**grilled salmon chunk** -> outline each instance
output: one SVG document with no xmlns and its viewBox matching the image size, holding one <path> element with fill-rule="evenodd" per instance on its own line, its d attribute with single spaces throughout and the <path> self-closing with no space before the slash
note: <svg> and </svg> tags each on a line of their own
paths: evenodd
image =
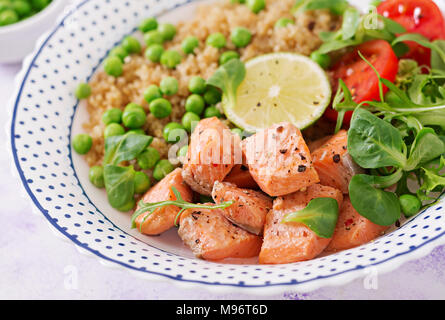
<svg viewBox="0 0 445 320">
<path fill-rule="evenodd" d="M 164 201 L 177 200 L 171 188 L 174 187 L 179 191 L 184 200 L 190 202 L 193 198 L 193 192 L 183 180 L 182 175 L 182 169 L 177 168 L 147 192 L 142 199 L 145 203 L 152 203 Z M 152 235 L 158 235 L 168 230 L 174 226 L 174 221 L 181 208 L 174 206 L 168 206 L 156 209 L 146 220 L 145 218 L 148 213 L 138 216 L 135 221 L 138 230 L 141 230 L 142 234 Z M 140 227 L 143 221 L 142 228 Z"/>
<path fill-rule="evenodd" d="M 338 251 L 353 248 L 369 242 L 382 235 L 389 227 L 376 225 L 367 219 L 361 216 L 353 207 L 349 197 L 345 197 L 343 204 L 340 211 L 339 217 L 332 240 L 327 249 L 327 251 Z"/>
<path fill-rule="evenodd" d="M 230 221 L 241 228 L 258 235 L 262 234 L 267 214 L 272 207 L 272 199 L 260 192 L 247 189 L 241 189 L 232 184 L 223 182 L 215 182 L 212 194 L 215 203 L 219 204 L 226 201 L 234 201 L 234 204 L 223 210 L 224 216 Z"/>
<path fill-rule="evenodd" d="M 221 122 L 217 117 L 205 119 L 200 121 L 193 132 L 183 168 L 183 177 L 187 184 L 195 191 L 203 195 L 210 196 L 213 188 L 214 181 L 222 181 L 230 172 L 236 163 L 242 164 L 242 153 L 240 147 L 240 139 L 238 135 L 232 133 L 226 125 Z"/>
<path fill-rule="evenodd" d="M 340 190 L 345 194 L 349 194 L 348 189 L 351 178 L 355 175 L 364 172 L 353 160 L 347 150 L 347 131 L 342 130 L 323 143 L 312 153 L 313 164 L 319 176 L 321 185 L 331 186 Z"/>
<path fill-rule="evenodd" d="M 242 143 L 243 152 L 246 158 L 250 173 L 263 191 L 271 196 L 282 196 L 295 192 L 319 182 L 318 175 L 312 164 L 310 152 L 301 134 L 300 130 L 290 123 L 279 123 L 244 140 Z"/>
<path fill-rule="evenodd" d="M 185 245 L 189 246 L 195 255 L 199 258 L 215 261 L 227 258 L 249 258 L 257 256 L 261 248 L 262 241 L 260 237 L 250 233 L 234 225 L 224 217 L 224 213 L 219 209 L 212 210 L 206 209 L 188 209 L 181 215 L 180 226 L 178 233 Z"/>
<path fill-rule="evenodd" d="M 267 216 L 264 232 L 264 242 L 259 257 L 260 264 L 281 264 L 309 260 L 314 258 L 320 254 L 327 247 L 331 240 L 317 236 L 310 228 L 301 223 L 280 223 L 287 214 L 304 209 L 312 199 L 323 197 L 329 197 L 335 199 L 341 206 L 343 199 L 343 195 L 339 190 L 329 187 L 317 184 L 309 187 L 304 192 L 300 191 L 284 197 L 278 198 L 274 201 L 273 208 Z"/>
</svg>

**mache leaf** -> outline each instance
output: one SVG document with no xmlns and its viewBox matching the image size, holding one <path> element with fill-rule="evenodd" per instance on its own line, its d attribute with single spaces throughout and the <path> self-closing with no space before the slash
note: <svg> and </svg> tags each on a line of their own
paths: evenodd
<svg viewBox="0 0 445 320">
<path fill-rule="evenodd" d="M 317 198 L 310 201 L 306 208 L 296 212 L 291 213 L 285 216 L 281 223 L 297 222 L 304 224 L 320 237 L 323 238 L 331 238 L 334 232 L 338 218 L 339 208 L 338 202 L 332 198 Z"/>
<path fill-rule="evenodd" d="M 237 59 L 232 59 L 217 69 L 217 71 L 207 80 L 207 84 L 213 86 L 222 90 L 223 94 L 223 103 L 230 105 L 234 105 L 236 102 L 236 98 L 237 90 L 243 81 L 246 75 L 246 69 L 244 63 Z"/>
<path fill-rule="evenodd" d="M 132 166 L 126 167 L 122 167 L 114 165 L 108 165 L 104 166 L 104 176 L 105 186 L 108 198 L 110 205 L 114 208 L 119 209 L 123 207 L 133 200 L 134 194 L 134 180 L 135 172 Z"/>
</svg>

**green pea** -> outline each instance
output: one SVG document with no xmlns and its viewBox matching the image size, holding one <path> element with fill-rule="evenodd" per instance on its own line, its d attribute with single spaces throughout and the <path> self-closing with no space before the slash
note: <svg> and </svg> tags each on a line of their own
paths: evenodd
<svg viewBox="0 0 445 320">
<path fill-rule="evenodd" d="M 169 96 L 173 95 L 177 93 L 179 89 L 179 83 L 177 79 L 173 77 L 167 77 L 163 79 L 162 80 L 160 84 L 160 89 L 163 94 L 167 96 Z"/>
<path fill-rule="evenodd" d="M 237 134 L 242 140 L 243 138 L 243 130 L 242 130 L 239 128 L 234 128 L 230 130 L 233 134 Z"/>
<path fill-rule="evenodd" d="M 190 92 L 196 94 L 202 94 L 205 92 L 206 88 L 206 81 L 202 78 L 198 76 L 195 76 L 190 79 L 188 87 Z"/>
<path fill-rule="evenodd" d="M 167 160 L 160 160 L 156 165 L 153 172 L 153 177 L 158 181 L 162 180 L 165 177 L 174 170 L 174 166 Z"/>
<path fill-rule="evenodd" d="M 192 112 L 186 112 L 183 117 L 182 120 L 182 124 L 184 127 L 188 132 L 192 132 L 192 130 L 196 123 L 200 121 L 200 117 L 196 114 Z"/>
<path fill-rule="evenodd" d="M 16 12 L 10 9 L 7 9 L 0 13 L 0 26 L 3 26 L 13 24 L 19 21 L 19 18 Z"/>
<path fill-rule="evenodd" d="M 104 63 L 104 69 L 107 74 L 114 77 L 119 77 L 123 72 L 123 64 L 120 58 L 119 58 L 115 56 L 111 56 L 106 59 Z"/>
<path fill-rule="evenodd" d="M 296 23 L 291 19 L 287 18 L 280 18 L 275 24 L 275 28 L 281 28 L 289 26 L 287 25 L 292 25 Z"/>
<path fill-rule="evenodd" d="M 91 94 L 91 90 L 92 92 L 90 85 L 86 83 L 79 83 L 75 91 L 75 95 L 77 99 L 81 100 L 83 99 L 87 99 Z"/>
<path fill-rule="evenodd" d="M 151 182 L 149 177 L 143 172 L 138 171 L 135 173 L 134 180 L 134 190 L 136 194 L 142 194 L 146 192 L 151 186 Z"/>
<path fill-rule="evenodd" d="M 83 155 L 89 152 L 92 146 L 93 142 L 92 137 L 87 134 L 78 134 L 73 138 L 72 145 L 74 150 L 79 154 Z"/>
<path fill-rule="evenodd" d="M 154 100 L 150 103 L 149 109 L 150 107 L 150 111 L 156 118 L 160 119 L 168 117 L 171 113 L 172 111 L 172 107 L 171 103 L 167 100 L 163 98 L 159 98 Z"/>
<path fill-rule="evenodd" d="M 140 128 L 136 129 L 132 129 L 128 131 L 127 130 L 127 134 L 135 134 L 144 135 L 146 134 L 144 130 Z"/>
<path fill-rule="evenodd" d="M 214 47 L 218 49 L 224 48 L 226 45 L 226 40 L 225 36 L 221 33 L 217 32 L 210 35 L 209 36 L 206 41 L 206 44 L 210 46 Z"/>
<path fill-rule="evenodd" d="M 180 158 L 184 158 L 186 157 L 188 152 L 188 147 L 189 149 L 188 145 L 186 145 L 182 147 L 178 150 L 177 156 Z"/>
<path fill-rule="evenodd" d="M 204 112 L 204 118 L 210 118 L 214 117 L 221 118 L 222 115 L 218 108 L 215 106 L 209 106 L 211 107 L 207 107 Z"/>
<path fill-rule="evenodd" d="M 320 65 L 323 69 L 327 69 L 330 65 L 331 63 L 331 59 L 329 55 L 327 54 L 321 54 L 317 52 L 313 52 L 310 57 L 315 62 Z"/>
<path fill-rule="evenodd" d="M 159 151 L 152 147 L 147 147 L 147 149 L 138 156 L 137 159 L 138 164 L 141 169 L 146 170 L 154 168 L 160 159 L 160 156 Z"/>
<path fill-rule="evenodd" d="M 182 49 L 185 54 L 190 54 L 194 53 L 194 50 L 199 47 L 199 41 L 197 37 L 193 36 L 188 36 L 190 37 L 185 38 L 182 43 L 181 46 Z"/>
<path fill-rule="evenodd" d="M 104 180 L 104 170 L 102 166 L 94 166 L 90 168 L 89 173 L 89 179 L 92 184 L 98 188 L 104 188 L 105 185 Z"/>
<path fill-rule="evenodd" d="M 226 51 L 228 52 L 224 52 L 220 57 L 219 61 L 220 65 L 223 65 L 229 61 L 235 59 L 239 59 L 240 57 L 239 53 L 235 51 Z"/>
<path fill-rule="evenodd" d="M 31 12 L 32 10 L 31 6 L 27 1 L 21 0 L 16 0 L 12 3 L 12 7 L 15 11 L 20 17 L 24 17 L 28 16 Z"/>
<path fill-rule="evenodd" d="M 265 9 L 266 5 L 266 4 L 265 0 L 247 0 L 246 3 L 249 8 L 253 13 L 257 14 L 264 9 Z"/>
<path fill-rule="evenodd" d="M 195 94 L 193 94 L 188 97 L 186 101 L 185 108 L 187 112 L 192 112 L 198 115 L 201 115 L 204 110 L 205 106 L 205 102 L 203 97 L 199 95 Z"/>
<path fill-rule="evenodd" d="M 148 47 L 154 44 L 163 44 L 164 40 L 160 32 L 156 30 L 152 30 L 144 34 L 144 41 Z"/>
<path fill-rule="evenodd" d="M 176 34 L 176 28 L 174 25 L 167 23 L 165 24 L 163 24 L 158 27 L 158 30 L 162 36 L 164 41 L 169 41 L 173 39 Z"/>
<path fill-rule="evenodd" d="M 118 210 L 122 212 L 127 212 L 131 210 L 135 207 L 135 203 L 136 204 L 134 199 L 131 199 L 127 204 L 117 209 Z"/>
<path fill-rule="evenodd" d="M 174 50 L 166 50 L 168 51 L 164 51 L 160 59 L 161 64 L 171 69 L 175 68 L 177 65 L 181 63 L 182 57 L 178 51 Z"/>
<path fill-rule="evenodd" d="M 141 105 L 137 104 L 132 102 L 133 103 L 130 103 L 125 107 L 124 112 L 127 111 L 133 110 L 137 109 L 135 110 L 140 110 L 144 112 L 145 112 L 145 111 Z"/>
<path fill-rule="evenodd" d="M 140 128 L 145 124 L 146 120 L 146 116 L 145 112 L 140 110 L 141 109 L 131 109 L 133 110 L 128 110 L 124 111 L 122 118 L 122 121 L 125 126 L 126 127 L 130 129 L 136 129 Z"/>
<path fill-rule="evenodd" d="M 250 42 L 252 38 L 252 34 L 249 29 L 242 27 L 237 27 L 232 31 L 231 36 L 231 40 L 236 47 L 241 48 L 246 47 Z"/>
<path fill-rule="evenodd" d="M 126 36 L 122 42 L 122 46 L 128 53 L 132 54 L 136 54 L 141 52 L 142 48 L 140 43 L 136 38 L 131 36 Z"/>
<path fill-rule="evenodd" d="M 124 62 L 124 59 L 128 56 L 128 52 L 121 46 L 118 46 L 116 47 L 110 51 L 109 56 L 112 57 L 116 57 L 120 58 L 121 61 Z"/>
<path fill-rule="evenodd" d="M 158 27 L 158 23 L 156 19 L 157 18 L 152 17 L 144 20 L 143 20 L 139 26 L 139 30 L 144 33 L 154 30 L 156 30 Z"/>
<path fill-rule="evenodd" d="M 231 3 L 234 4 L 245 4 L 246 2 L 246 0 L 231 0 Z"/>
<path fill-rule="evenodd" d="M 410 217 L 413 216 L 419 212 L 421 208 L 422 204 L 421 202 L 416 196 L 408 194 L 407 194 L 400 196 L 399 200 L 400 202 L 401 208 L 406 217 Z"/>
<path fill-rule="evenodd" d="M 163 136 L 166 141 L 173 144 L 178 142 L 184 139 L 187 135 L 187 134 L 184 127 L 180 124 L 175 122 L 171 122 L 166 125 L 163 130 Z"/>
<path fill-rule="evenodd" d="M 152 44 L 146 49 L 145 53 L 145 57 L 149 60 L 154 63 L 156 63 L 160 62 L 161 57 L 164 52 L 164 49 L 162 45 L 160 44 Z"/>
<path fill-rule="evenodd" d="M 122 116 L 123 112 L 119 109 L 115 108 L 114 108 L 107 110 L 102 116 L 102 120 L 105 125 L 110 125 L 108 124 L 115 123 L 120 124 L 122 121 Z"/>
<path fill-rule="evenodd" d="M 144 98 L 147 103 L 151 103 L 152 101 L 162 97 L 162 93 L 159 87 L 155 85 L 150 85 L 144 92 Z"/>
<path fill-rule="evenodd" d="M 125 134 L 125 131 L 123 127 L 119 124 L 115 123 L 110 123 L 112 124 L 107 125 L 104 131 L 104 137 L 105 139 L 112 136 L 116 136 Z"/>
<path fill-rule="evenodd" d="M 216 88 L 211 86 L 210 85 L 204 95 L 204 99 L 207 104 L 210 105 L 214 105 L 220 102 L 221 102 L 222 96 L 221 92 Z"/>
<path fill-rule="evenodd" d="M 32 7 L 37 10 L 39 11 L 43 9 L 49 4 L 50 0 L 31 0 Z"/>
</svg>

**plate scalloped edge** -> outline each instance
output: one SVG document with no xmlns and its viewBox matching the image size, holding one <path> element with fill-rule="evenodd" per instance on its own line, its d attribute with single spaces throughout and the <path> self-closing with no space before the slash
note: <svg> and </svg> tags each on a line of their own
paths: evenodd
<svg viewBox="0 0 445 320">
<path fill-rule="evenodd" d="M 215 294 L 223 294 L 234 293 L 251 294 L 257 296 L 267 296 L 279 294 L 286 292 L 307 293 L 327 286 L 331 287 L 342 286 L 367 275 L 367 268 L 350 270 L 350 271 L 327 278 L 316 279 L 308 282 L 284 285 L 277 285 L 265 287 L 245 287 L 227 286 L 221 285 L 217 286 L 209 284 L 208 285 L 172 279 L 168 277 L 134 270 L 125 267 L 117 263 L 108 261 L 96 255 L 92 252 L 77 245 L 64 235 L 47 221 L 48 227 L 57 238 L 68 243 L 72 243 L 79 253 L 98 260 L 100 264 L 106 267 L 115 269 L 126 270 L 141 279 L 160 282 L 167 282 L 172 284 L 181 289 L 190 289 L 199 287 Z M 14 91 L 7 105 L 7 111 L 8 119 L 5 128 L 7 141 L 6 148 L 6 153 L 9 155 L 12 175 L 16 178 L 20 179 L 18 169 L 15 164 L 12 149 L 12 145 L 11 132 L 15 101 L 20 90 L 20 86 L 23 82 L 27 71 L 30 67 L 34 57 L 54 30 L 55 29 L 51 29 L 40 37 L 37 41 L 34 51 L 25 58 L 20 72 L 16 76 L 14 82 Z M 388 273 L 395 270 L 407 262 L 425 257 L 432 252 L 435 248 L 445 244 L 445 236 L 441 236 L 420 246 L 406 254 L 399 255 L 397 259 L 393 259 L 371 266 L 380 274 Z M 71 4 L 57 20 L 53 28 L 58 25 L 89 0 L 83 0 L 77 3 Z M 37 215 L 45 219 L 45 217 L 29 196 L 23 185 L 24 184 L 20 184 L 20 194 L 22 198 L 30 202 L 32 206 L 32 213 Z"/>
</svg>

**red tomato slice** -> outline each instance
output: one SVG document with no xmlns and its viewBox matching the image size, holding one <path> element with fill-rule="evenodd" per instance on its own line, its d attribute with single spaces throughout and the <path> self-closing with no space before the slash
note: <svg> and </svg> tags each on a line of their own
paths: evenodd
<svg viewBox="0 0 445 320">
<path fill-rule="evenodd" d="M 364 101 L 380 100 L 378 80 L 377 76 L 370 66 L 358 55 L 359 50 L 363 56 L 373 65 L 383 78 L 394 82 L 398 71 L 398 60 L 390 44 L 383 40 L 374 40 L 364 43 L 357 47 L 351 52 L 342 57 L 340 61 L 335 64 L 332 69 L 334 84 L 334 90 L 337 90 L 339 78 L 343 80 L 351 92 L 353 98 L 356 103 L 360 103 Z M 328 109 L 325 114 L 327 118 L 333 121 L 337 121 L 337 112 L 332 109 Z M 347 112 L 345 116 L 344 123 L 349 124 L 353 112 Z M 388 88 L 384 88 L 385 94 Z"/>
<path fill-rule="evenodd" d="M 409 33 L 419 33 L 426 37 L 430 40 L 445 39 L 445 20 L 438 6 L 432 0 L 388 0 L 378 5 L 378 13 L 399 23 L 405 27 Z M 413 42 L 406 42 L 410 49 L 404 58 L 408 58 L 416 60 L 420 64 L 430 66 L 431 62 L 431 50 L 421 46 Z"/>
</svg>

